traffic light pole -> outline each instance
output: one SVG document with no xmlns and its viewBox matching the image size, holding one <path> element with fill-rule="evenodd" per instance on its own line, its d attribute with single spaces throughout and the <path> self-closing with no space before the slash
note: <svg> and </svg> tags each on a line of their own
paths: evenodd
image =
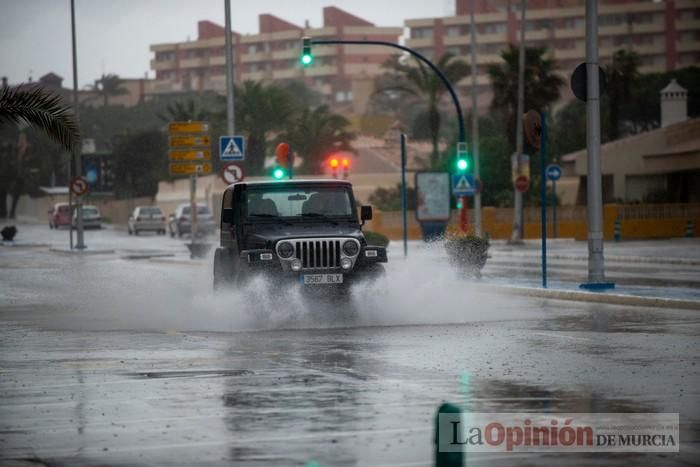
<svg viewBox="0 0 700 467">
<path fill-rule="evenodd" d="M 73 97 L 74 115 L 76 122 L 79 122 L 79 109 L 78 88 L 77 65 L 77 56 L 76 33 L 74 0 L 71 0 L 71 24 L 72 46 L 73 85 Z M 82 204 L 81 197 L 77 196 L 76 226 L 77 238 L 76 249 L 81 250 L 86 248 L 84 241 Z M 75 148 L 71 159 L 75 176 L 82 176 L 82 162 L 79 148 Z M 73 219 L 73 211 L 71 210 L 69 214 L 70 218 L 71 242 L 71 250 L 73 245 L 72 239 Z"/>
<path fill-rule="evenodd" d="M 340 40 L 332 39 L 328 40 L 320 39 L 311 39 L 311 44 L 316 45 L 374 45 L 391 47 L 401 50 L 410 54 L 431 68 L 441 80 L 446 87 L 450 95 L 456 110 L 458 120 L 459 138 L 457 142 L 466 143 L 466 139 L 463 112 L 458 97 L 452 85 L 445 75 L 441 71 L 437 66 L 422 54 L 410 48 L 394 43 L 386 41 L 364 40 Z"/>
</svg>

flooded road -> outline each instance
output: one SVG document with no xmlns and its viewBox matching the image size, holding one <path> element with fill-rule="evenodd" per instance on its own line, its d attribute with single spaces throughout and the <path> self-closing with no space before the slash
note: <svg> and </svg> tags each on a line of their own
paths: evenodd
<svg viewBox="0 0 700 467">
<path fill-rule="evenodd" d="M 700 315 L 692 311 L 659 310 L 506 296 L 477 283 L 465 283 L 424 264 L 390 263 L 387 282 L 355 291 L 351 309 L 317 305 L 312 313 L 294 290 L 280 290 L 275 284 L 255 283 L 247 291 L 212 295 L 209 265 L 166 259 L 156 261 L 128 260 L 119 254 L 70 257 L 37 249 L 4 249 L 0 251 L 0 463 L 35 465 L 292 465 L 315 466 L 354 465 L 432 465 L 433 421 L 437 407 L 446 400 L 474 412 L 679 412 L 681 424 L 679 454 L 469 454 L 468 465 L 696 465 L 700 449 Z"/>
</svg>

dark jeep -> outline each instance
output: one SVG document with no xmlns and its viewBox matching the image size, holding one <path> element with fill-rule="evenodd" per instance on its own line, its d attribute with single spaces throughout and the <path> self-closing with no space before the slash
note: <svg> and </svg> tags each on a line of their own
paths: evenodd
<svg viewBox="0 0 700 467">
<path fill-rule="evenodd" d="M 307 290 L 342 291 L 356 281 L 375 277 L 383 273 L 383 263 L 387 262 L 386 248 L 380 246 L 368 245 L 360 227 L 372 217 L 371 206 L 362 206 L 359 220 L 351 184 L 345 181 L 333 180 L 290 180 L 286 181 L 268 181 L 242 182 L 231 185 L 224 192 L 221 209 L 220 242 L 214 257 L 214 289 L 242 284 L 253 274 L 260 273 L 271 275 L 278 281 L 297 281 Z"/>
</svg>

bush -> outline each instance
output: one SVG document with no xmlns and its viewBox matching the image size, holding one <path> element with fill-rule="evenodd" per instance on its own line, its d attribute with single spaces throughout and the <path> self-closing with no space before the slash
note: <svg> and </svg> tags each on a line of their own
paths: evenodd
<svg viewBox="0 0 700 467">
<path fill-rule="evenodd" d="M 364 231 L 363 233 L 368 245 L 377 246 L 381 246 L 386 247 L 389 245 L 390 241 L 386 235 L 377 232 L 369 231 Z"/>
<path fill-rule="evenodd" d="M 488 251 L 490 244 L 488 237 L 479 237 L 471 234 L 457 233 L 452 233 L 445 237 L 444 244 L 451 265 L 459 270 L 463 274 L 471 274 L 477 277 L 481 276 L 481 269 L 485 266 L 488 256 Z"/>
</svg>

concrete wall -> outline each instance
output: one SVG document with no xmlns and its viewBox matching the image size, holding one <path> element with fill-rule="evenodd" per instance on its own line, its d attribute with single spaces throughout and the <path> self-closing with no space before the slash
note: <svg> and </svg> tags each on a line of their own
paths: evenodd
<svg viewBox="0 0 700 467">
<path fill-rule="evenodd" d="M 604 223 L 603 228 L 605 240 L 614 239 L 614 227 L 616 218 L 620 220 L 622 239 L 639 239 L 684 237 L 690 221 L 694 236 L 700 236 L 700 204 L 619 205 L 609 204 L 604 206 Z M 562 238 L 574 238 L 582 241 L 587 239 L 586 206 L 559 206 L 557 210 L 557 237 Z M 482 211 L 482 231 L 494 239 L 509 239 L 512 231 L 512 209 L 485 207 Z M 366 224 L 365 229 L 382 233 L 394 240 L 402 239 L 402 219 L 401 212 L 384 212 L 374 210 L 374 219 Z M 540 208 L 526 208 L 525 213 L 525 223 L 524 230 L 525 238 L 541 238 Z M 421 239 L 420 227 L 415 218 L 415 213 L 411 210 L 408 214 L 408 239 Z M 449 231 L 459 231 L 459 213 L 454 211 L 448 226 Z M 551 207 L 548 211 L 548 236 L 552 238 L 552 212 Z M 473 212 L 469 212 L 469 225 L 473 227 Z"/>
<path fill-rule="evenodd" d="M 155 201 L 150 198 L 144 197 L 125 200 L 119 200 L 100 198 L 88 198 L 83 203 L 97 206 L 101 213 L 102 217 L 115 224 L 126 224 L 128 217 L 136 206 L 153 205 Z M 48 219 L 48 211 L 55 203 L 64 202 L 68 202 L 68 195 L 59 195 L 34 198 L 25 195 L 20 198 L 17 209 L 17 215 L 20 217 L 28 217 L 35 218 L 42 221 Z"/>
</svg>

